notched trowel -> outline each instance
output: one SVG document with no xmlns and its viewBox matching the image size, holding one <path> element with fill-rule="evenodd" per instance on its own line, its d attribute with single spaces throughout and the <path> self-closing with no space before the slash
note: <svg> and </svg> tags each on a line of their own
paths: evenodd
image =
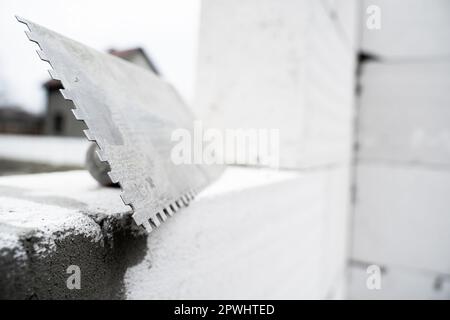
<svg viewBox="0 0 450 320">
<path fill-rule="evenodd" d="M 124 203 L 132 207 L 134 221 L 149 232 L 183 206 L 187 206 L 197 193 L 219 176 L 223 169 L 220 165 L 176 164 L 171 160 L 171 151 L 175 143 L 171 139 L 172 132 L 178 129 L 186 129 L 193 134 L 194 116 L 171 85 L 153 73 L 114 56 L 97 51 L 25 19 L 17 17 L 18 21 L 26 24 L 29 30 L 25 32 L 29 39 L 39 45 L 38 55 L 43 60 L 48 62 L 52 68 L 49 72 L 52 78 L 61 81 L 64 89 L 60 90 L 64 98 L 74 102 L 73 114 L 77 120 L 84 121 L 88 129 L 84 131 L 87 138 L 97 144 L 99 158 L 108 163 L 111 169 L 109 175 L 113 183 L 118 183 L 122 189 L 121 197 Z"/>
</svg>

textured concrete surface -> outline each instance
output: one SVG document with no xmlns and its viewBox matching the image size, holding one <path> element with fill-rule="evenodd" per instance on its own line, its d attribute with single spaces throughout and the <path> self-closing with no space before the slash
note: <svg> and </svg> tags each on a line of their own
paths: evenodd
<svg viewBox="0 0 450 320">
<path fill-rule="evenodd" d="M 357 175 L 358 194 L 355 209 L 354 224 L 353 259 L 360 261 L 379 263 L 379 265 L 408 267 L 450 275 L 450 252 L 449 248 L 450 240 L 450 197 L 448 196 L 450 188 L 450 172 L 442 170 L 432 170 L 414 166 L 361 164 L 358 168 Z"/>
<path fill-rule="evenodd" d="M 450 10 L 448 1 L 437 0 L 383 1 L 365 1 L 365 5 L 373 4 L 381 6 L 381 30 L 362 29 L 362 50 L 378 56 L 377 61 L 366 62 L 361 69 L 357 141 L 356 191 L 353 224 L 351 280 L 349 288 L 350 298 L 418 298 L 422 299 L 439 298 L 449 299 L 450 253 L 449 249 L 450 205 L 448 193 L 450 186 L 450 121 L 448 88 L 450 83 L 448 55 L 450 51 L 448 36 Z M 367 275 L 366 267 L 371 264 L 379 265 L 383 269 L 381 290 L 368 290 L 366 286 Z"/>
<path fill-rule="evenodd" d="M 128 298 L 151 299 L 157 298 L 170 299 L 276 299 L 280 298 L 295 299 L 342 298 L 345 291 L 345 274 L 347 251 L 347 203 L 340 190 L 349 190 L 341 183 L 349 172 L 339 169 L 327 172 L 287 173 L 275 173 L 274 178 L 265 177 L 266 172 L 253 169 L 241 169 L 234 171 L 209 189 L 188 208 L 150 235 L 148 242 L 148 251 L 143 261 L 128 270 L 125 278 Z M 247 187 L 247 181 L 256 179 L 263 182 Z M 222 187 L 228 184 L 226 193 Z M 224 180 L 233 179 L 229 184 Z"/>
<path fill-rule="evenodd" d="M 84 171 L 4 177 L 0 179 L 0 297 L 21 299 L 72 298 L 123 298 L 123 276 L 127 268 L 142 259 L 146 246 L 146 236 L 132 224 L 129 208 L 122 204 L 119 195 L 119 190 L 102 188 Z M 66 283 L 67 275 L 66 270 L 69 265 L 78 265 L 82 272 L 82 290 L 67 290 Z"/>
<path fill-rule="evenodd" d="M 361 46 L 364 51 L 383 56 L 384 57 L 398 60 L 418 58 L 420 60 L 429 60 L 430 58 L 447 57 L 450 53 L 450 43 L 448 40 L 448 31 L 450 27 L 450 3 L 446 0 L 364 0 L 362 6 L 362 42 Z M 377 30 L 369 30 L 365 26 L 368 15 L 364 12 L 369 5 L 377 5 L 381 10 L 381 29 Z"/>
<path fill-rule="evenodd" d="M 348 187 L 345 183 L 349 170 L 339 168 L 301 173 L 247 168 L 229 168 L 221 179 L 204 191 L 188 208 L 181 210 L 148 237 L 137 230 L 130 217 L 130 210 L 120 202 L 119 190 L 100 187 L 85 171 L 3 177 L 0 181 L 0 297 L 26 299 L 63 298 L 126 298 L 130 299 L 183 298 L 343 298 L 345 291 L 345 271 L 348 248 L 347 237 L 347 201 Z M 69 265 L 78 265 L 81 269 L 81 290 L 70 290 L 65 286 L 68 275 L 66 270 Z"/>
<path fill-rule="evenodd" d="M 211 126 L 219 128 L 276 128 L 280 130 L 280 166 L 284 168 L 300 168 L 348 162 L 351 157 L 355 63 L 355 35 L 346 33 L 356 22 L 356 1 L 335 2 L 310 0 L 288 1 L 265 0 L 223 1 L 212 0 L 203 2 L 200 33 L 197 101 L 194 105 L 194 111 Z"/>
<path fill-rule="evenodd" d="M 368 264 L 378 264 L 387 270 L 383 278 L 385 286 L 381 291 L 366 290 L 365 280 L 368 276 L 365 271 L 354 267 L 350 269 L 352 280 L 349 291 L 352 298 L 450 298 L 448 283 L 450 272 L 449 230 L 450 223 L 448 191 L 450 187 L 450 153 L 449 148 L 450 128 L 448 86 L 450 82 L 448 60 L 431 58 L 427 60 L 407 60 L 400 62 L 385 61 L 368 63 L 363 67 L 361 80 L 362 94 L 360 101 L 356 182 L 357 189 L 353 224 L 352 259 Z"/>
<path fill-rule="evenodd" d="M 447 91 L 450 86 L 450 62 L 446 60 L 395 63 L 391 62 L 374 62 L 365 64 L 362 71 L 362 94 L 360 102 L 361 107 L 359 117 L 359 142 L 358 159 L 362 162 L 381 162 L 450 168 L 450 103 L 450 96 Z"/>
<path fill-rule="evenodd" d="M 209 0 L 202 3 L 199 51 L 197 99 L 193 110 L 209 125 L 216 128 L 265 129 L 280 128 L 280 168 L 298 170 L 299 178 L 288 186 L 284 184 L 249 194 L 235 195 L 225 204 L 214 206 L 219 211 L 226 211 L 220 217 L 221 224 L 206 226 L 211 232 L 200 232 L 198 241 L 193 234 L 182 232 L 179 236 L 205 249 L 196 251 L 192 257 L 194 265 L 207 262 L 209 256 L 217 256 L 212 247 L 223 248 L 224 256 L 215 269 L 224 266 L 223 271 L 201 275 L 214 285 L 203 288 L 199 285 L 200 275 L 191 276 L 174 272 L 170 291 L 162 282 L 157 290 L 165 296 L 212 297 L 265 297 L 310 298 L 343 296 L 345 285 L 345 262 L 347 258 L 348 213 L 353 134 L 355 59 L 357 35 L 357 1 L 325 1 L 305 0 L 293 1 L 259 0 L 229 1 Z M 147 282 L 137 282 L 141 266 L 130 268 L 130 286 L 140 296 L 147 295 L 139 287 Z M 176 261 L 177 254 L 172 254 L 161 264 L 173 271 L 179 263 L 188 263 L 189 257 Z M 221 243 L 219 235 L 226 230 L 235 236 L 225 244 Z M 255 229 L 268 230 L 262 235 L 257 236 Z M 176 253 L 176 247 L 172 244 L 166 251 Z M 262 248 L 267 248 L 268 257 L 262 258 Z M 292 235 L 290 226 L 294 226 L 298 231 Z M 228 280 L 236 285 L 232 287 L 225 286 Z M 267 267 L 273 271 L 264 277 Z M 279 274 L 289 274 L 289 279 Z M 234 238 L 242 244 L 236 245 Z M 298 243 L 297 247 L 287 243 Z M 248 252 L 247 256 L 240 251 Z"/>
</svg>

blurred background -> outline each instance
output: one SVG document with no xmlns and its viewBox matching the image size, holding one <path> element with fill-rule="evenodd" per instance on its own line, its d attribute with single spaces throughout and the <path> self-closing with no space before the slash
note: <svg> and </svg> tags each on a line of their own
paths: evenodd
<svg viewBox="0 0 450 320">
<path fill-rule="evenodd" d="M 58 82 L 49 80 L 46 62 L 36 61 L 34 50 L 23 38 L 23 28 L 16 22 L 15 15 L 27 17 L 72 38 L 81 40 L 88 45 L 102 51 L 106 51 L 144 67 L 155 70 L 174 84 L 183 97 L 189 102 L 193 100 L 200 8 L 200 0 L 178 1 L 129 1 L 126 6 L 121 1 L 79 1 L 68 3 L 50 0 L 40 2 L 0 0 L 0 38 L 2 42 L 0 53 L 0 133 L 17 135 L 36 135 L 43 138 L 15 136 L 2 137 L 0 156 L 0 175 L 21 172 L 40 172 L 80 168 L 84 165 L 84 155 L 88 144 L 85 140 L 82 131 L 84 125 L 74 119 L 69 107 L 71 103 L 64 101 L 59 92 L 60 86 Z M 19 143 L 22 148 L 10 148 Z"/>
<path fill-rule="evenodd" d="M 317 180 L 325 180 L 326 193 L 314 195 L 308 203 L 324 206 L 328 219 L 321 227 L 330 244 L 323 253 L 327 257 L 304 276 L 330 277 L 334 295 L 305 292 L 304 297 L 366 299 L 388 298 L 450 299 L 450 2 L 446 0 L 285 0 L 222 0 L 112 1 L 0 0 L 0 175 L 7 175 L 70 170 L 83 168 L 88 143 L 82 134 L 83 124 L 74 120 L 67 103 L 59 93 L 60 83 L 48 79 L 47 64 L 39 60 L 14 17 L 17 14 L 102 51 L 108 52 L 157 73 L 172 83 L 200 117 L 218 128 L 280 128 L 280 170 L 321 173 Z M 308 205 L 300 203 L 291 210 L 308 211 Z M 325 249 L 311 245 L 317 251 Z"/>
</svg>

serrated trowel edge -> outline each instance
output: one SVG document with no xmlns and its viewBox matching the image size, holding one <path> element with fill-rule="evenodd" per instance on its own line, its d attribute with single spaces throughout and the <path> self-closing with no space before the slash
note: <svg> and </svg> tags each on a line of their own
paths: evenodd
<svg viewBox="0 0 450 320">
<path fill-rule="evenodd" d="M 37 24 L 21 17 L 16 15 L 16 19 L 21 23 L 25 24 L 29 30 L 24 32 L 30 41 L 36 43 L 39 48 L 36 52 L 41 60 L 46 62 L 50 65 L 51 69 L 48 70 L 51 78 L 61 82 L 63 89 L 60 90 L 62 96 L 73 104 L 72 112 L 76 120 L 81 121 L 85 124 L 88 129 L 84 130 L 84 134 L 88 140 L 96 143 L 99 149 L 97 153 L 101 161 L 110 164 L 96 138 L 89 129 L 89 124 L 85 121 L 87 118 L 82 109 L 78 108 L 76 99 L 73 99 L 71 95 L 70 90 L 66 89 L 66 85 L 62 79 L 58 75 L 57 70 L 55 70 L 51 60 L 46 54 L 39 41 L 33 34 L 33 27 L 38 26 L 44 28 Z M 133 217 L 136 223 L 141 226 L 144 227 L 147 232 L 150 232 L 157 227 L 180 209 L 189 205 L 189 204 L 195 197 L 200 189 L 206 186 L 200 186 L 202 187 L 192 189 L 183 194 L 176 200 L 168 203 L 150 216 L 146 215 L 145 219 L 139 219 L 135 214 Z M 128 199 L 121 185 L 121 181 L 116 176 L 113 170 L 108 173 L 108 174 L 113 182 L 118 184 L 121 189 L 121 194 L 120 196 L 124 204 L 130 206 L 133 212 L 136 213 L 132 203 Z"/>
</svg>

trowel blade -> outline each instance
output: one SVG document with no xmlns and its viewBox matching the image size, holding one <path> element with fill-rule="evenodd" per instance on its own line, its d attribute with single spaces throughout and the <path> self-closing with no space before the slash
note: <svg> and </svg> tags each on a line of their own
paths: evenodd
<svg viewBox="0 0 450 320">
<path fill-rule="evenodd" d="M 102 161 L 107 161 L 111 169 L 110 176 L 113 182 L 121 184 L 123 202 L 132 207 L 134 220 L 149 232 L 181 207 L 186 206 L 196 193 L 214 180 L 222 171 L 221 167 L 196 164 L 175 164 L 171 158 L 171 151 L 176 142 L 171 139 L 172 133 L 178 129 L 193 131 L 194 116 L 171 85 L 150 71 L 108 54 L 99 52 L 30 21 L 17 17 L 19 21 L 27 25 L 29 39 L 39 45 L 38 56 L 51 65 L 50 75 L 61 82 L 64 88 L 61 92 L 66 99 L 74 101 L 74 113 L 77 119 L 85 122 L 88 128 L 85 132 L 88 139 L 97 143 Z"/>
</svg>

